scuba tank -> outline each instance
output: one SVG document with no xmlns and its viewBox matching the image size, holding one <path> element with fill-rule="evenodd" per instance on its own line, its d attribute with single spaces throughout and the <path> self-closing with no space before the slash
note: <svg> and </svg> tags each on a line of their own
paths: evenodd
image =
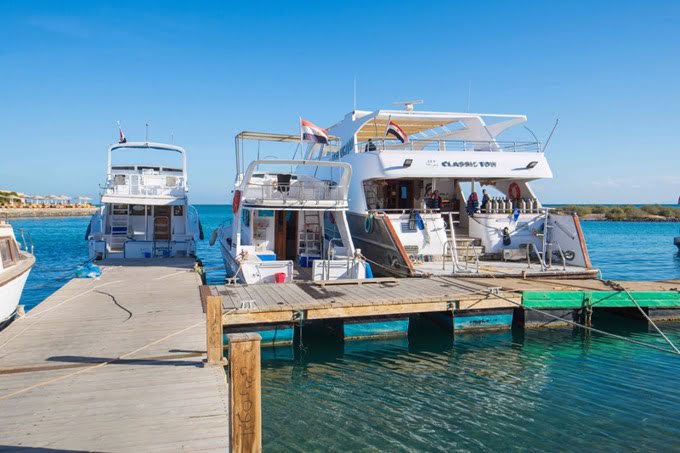
<svg viewBox="0 0 680 453">
<path fill-rule="evenodd" d="M 519 206 L 521 214 L 522 213 L 526 213 L 527 207 L 527 200 L 524 198 L 523 197 L 520 201 L 520 206 Z"/>
<path fill-rule="evenodd" d="M 492 198 L 491 199 L 489 205 L 490 205 L 489 212 L 491 213 L 495 213 L 497 209 L 497 205 L 496 198 L 494 197 Z"/>
</svg>

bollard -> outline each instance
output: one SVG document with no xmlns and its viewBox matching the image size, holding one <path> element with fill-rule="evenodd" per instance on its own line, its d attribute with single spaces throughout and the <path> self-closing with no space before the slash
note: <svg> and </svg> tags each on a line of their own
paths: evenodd
<svg viewBox="0 0 680 453">
<path fill-rule="evenodd" d="M 223 364 L 223 350 L 222 313 L 222 300 L 220 296 L 208 295 L 206 298 L 206 307 L 207 359 L 207 364 Z"/>
<path fill-rule="evenodd" d="M 230 427 L 230 444 L 232 452 L 262 452 L 261 392 L 260 335 L 256 333 L 238 333 L 228 335 L 229 351 L 229 377 L 230 411 L 231 418 Z"/>
</svg>

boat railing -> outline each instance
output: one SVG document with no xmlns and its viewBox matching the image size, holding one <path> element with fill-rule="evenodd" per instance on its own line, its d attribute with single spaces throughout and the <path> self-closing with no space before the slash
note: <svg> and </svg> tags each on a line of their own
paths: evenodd
<svg viewBox="0 0 680 453">
<path fill-rule="evenodd" d="M 33 254 L 34 252 L 34 246 L 33 242 L 32 237 L 29 231 L 22 229 L 15 229 L 15 235 L 17 239 L 17 243 L 19 244 L 21 250 Z"/>
<path fill-rule="evenodd" d="M 542 143 L 537 141 L 503 141 L 493 140 L 487 141 L 465 140 L 445 140 L 423 139 L 412 139 L 404 144 L 394 140 L 372 140 L 370 144 L 368 141 L 358 142 L 355 146 L 358 153 L 364 152 L 399 151 L 432 151 L 445 152 L 449 151 L 462 152 L 473 151 L 538 152 L 542 152 Z"/>
<path fill-rule="evenodd" d="M 275 181 L 261 182 L 251 181 L 245 187 L 243 197 L 246 202 L 262 203 L 268 200 L 275 200 L 283 203 L 306 204 L 315 204 L 315 202 L 333 202 L 333 204 L 341 204 L 346 201 L 346 192 L 345 188 L 327 181 L 296 181 L 289 183 Z"/>
<path fill-rule="evenodd" d="M 186 190 L 184 178 L 180 176 L 154 175 L 132 174 L 127 174 L 122 178 L 117 178 L 124 175 L 114 175 L 105 188 L 106 195 L 152 196 L 172 196 L 179 197 L 184 196 Z"/>
</svg>

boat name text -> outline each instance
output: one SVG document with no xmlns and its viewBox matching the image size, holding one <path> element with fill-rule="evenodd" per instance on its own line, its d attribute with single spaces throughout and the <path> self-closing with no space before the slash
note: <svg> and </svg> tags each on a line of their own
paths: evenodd
<svg viewBox="0 0 680 453">
<path fill-rule="evenodd" d="M 492 161 L 444 161 L 441 163 L 442 167 L 470 167 L 475 168 L 479 167 L 488 168 L 495 168 L 497 165 L 497 163 Z"/>
</svg>

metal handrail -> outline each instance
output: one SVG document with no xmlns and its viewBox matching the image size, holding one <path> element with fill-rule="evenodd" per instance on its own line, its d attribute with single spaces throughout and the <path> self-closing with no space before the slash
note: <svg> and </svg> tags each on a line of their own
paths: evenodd
<svg viewBox="0 0 680 453">
<path fill-rule="evenodd" d="M 447 140 L 425 139 L 412 139 L 405 143 L 400 143 L 393 140 L 371 140 L 372 147 L 366 140 L 355 144 L 356 152 L 397 151 L 437 151 L 441 152 L 452 151 L 494 151 L 517 152 L 542 152 L 542 144 L 538 141 L 534 142 L 528 141 L 504 141 L 490 140 L 486 141 L 478 140 Z"/>
<path fill-rule="evenodd" d="M 17 232 L 22 240 L 18 241 L 21 250 L 33 254 L 34 252 L 34 246 L 30 232 L 26 230 L 22 229 L 16 229 L 15 232 Z"/>
<path fill-rule="evenodd" d="M 252 200 L 261 201 L 267 199 L 276 199 L 289 200 L 301 202 L 306 201 L 311 203 L 321 201 L 331 201 L 340 202 L 345 201 L 345 188 L 340 186 L 333 186 L 326 181 L 311 182 L 297 181 L 293 183 L 281 183 L 277 181 L 272 181 L 264 184 L 250 182 L 245 185 L 245 189 L 243 195 L 244 200 Z"/>
</svg>

